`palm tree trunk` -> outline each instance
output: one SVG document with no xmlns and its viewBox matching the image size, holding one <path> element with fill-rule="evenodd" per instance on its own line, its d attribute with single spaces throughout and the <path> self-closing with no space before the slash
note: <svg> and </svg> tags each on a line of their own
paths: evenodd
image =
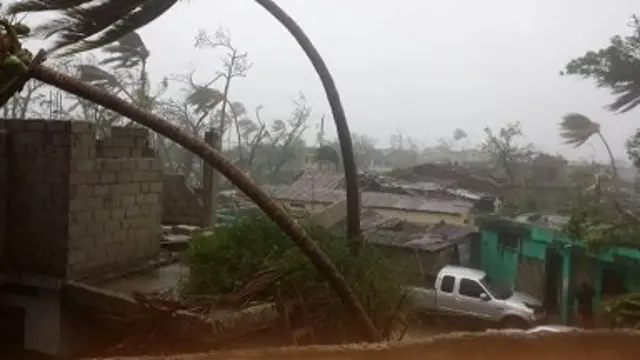
<svg viewBox="0 0 640 360">
<path fill-rule="evenodd" d="M 617 167 L 615 163 L 615 159 L 611 149 L 608 143 L 600 131 L 597 132 L 597 133 L 600 139 L 604 145 L 607 151 L 610 158 L 613 175 L 616 182 L 619 180 L 617 169 Z"/>
<path fill-rule="evenodd" d="M 311 62 L 322 83 L 331 108 L 341 149 L 345 178 L 347 213 L 347 235 L 353 251 L 357 252 L 362 245 L 363 239 L 360 227 L 360 196 L 358 186 L 358 172 L 353 150 L 351 135 L 339 94 L 331 74 L 321 56 L 299 25 L 275 3 L 271 0 L 254 0 L 281 23 L 298 42 Z"/>
<path fill-rule="evenodd" d="M 318 270 L 321 275 L 326 278 L 329 284 L 359 323 L 370 341 L 380 341 L 381 337 L 359 300 L 353 292 L 344 278 L 328 257 L 289 214 L 252 180 L 203 140 L 192 136 L 175 125 L 153 114 L 112 95 L 67 75 L 46 67 L 38 65 L 31 69 L 31 74 L 34 78 L 121 114 L 142 125 L 147 127 L 179 144 L 200 157 L 211 166 L 219 171 L 245 194 L 290 237 Z"/>
<path fill-rule="evenodd" d="M 208 145 L 213 146 L 216 151 L 222 154 L 226 124 L 225 124 L 229 90 L 231 81 L 231 75 L 236 57 L 234 55 L 228 69 L 224 88 L 221 115 L 220 125 L 217 130 L 211 129 L 213 131 L 217 131 L 219 136 L 218 141 L 214 144 L 210 144 Z M 220 190 L 221 181 L 219 172 L 214 170 L 211 183 L 212 190 L 210 193 L 206 193 L 205 196 L 210 196 L 209 204 L 209 208 L 206 213 L 212 215 L 206 222 L 207 226 L 212 227 L 214 226 L 217 219 L 218 197 Z"/>
</svg>

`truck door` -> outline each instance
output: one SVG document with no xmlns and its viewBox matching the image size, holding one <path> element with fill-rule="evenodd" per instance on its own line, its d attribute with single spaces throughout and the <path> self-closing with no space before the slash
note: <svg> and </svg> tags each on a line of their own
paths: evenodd
<svg viewBox="0 0 640 360">
<path fill-rule="evenodd" d="M 480 284 L 478 281 L 466 278 L 460 278 L 457 294 L 457 304 L 459 308 L 459 311 L 473 317 L 489 320 L 494 314 L 494 308 L 496 305 L 494 301 L 484 288 Z"/>
</svg>

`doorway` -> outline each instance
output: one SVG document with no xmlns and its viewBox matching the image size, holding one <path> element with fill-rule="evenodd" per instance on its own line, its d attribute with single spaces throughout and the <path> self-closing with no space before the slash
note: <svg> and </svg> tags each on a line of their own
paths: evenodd
<svg viewBox="0 0 640 360">
<path fill-rule="evenodd" d="M 626 294 L 628 290 L 625 285 L 625 273 L 622 269 L 610 267 L 605 267 L 602 271 L 602 283 L 600 291 L 603 298 L 615 297 Z"/>
<path fill-rule="evenodd" d="M 557 249 L 550 247 L 546 249 L 545 256 L 545 284 L 544 305 L 548 312 L 549 313 L 556 313 L 559 309 L 558 305 L 559 303 L 559 297 L 562 275 L 562 268 L 563 258 Z"/>
</svg>

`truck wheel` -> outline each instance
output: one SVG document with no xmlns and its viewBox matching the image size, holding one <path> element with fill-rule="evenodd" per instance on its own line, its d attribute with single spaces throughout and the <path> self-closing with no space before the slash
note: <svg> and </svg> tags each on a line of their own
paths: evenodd
<svg viewBox="0 0 640 360">
<path fill-rule="evenodd" d="M 508 316 L 506 317 L 500 321 L 500 327 L 503 329 L 520 329 L 524 330 L 529 328 L 530 327 L 528 322 L 521 318 L 516 316 Z"/>
</svg>

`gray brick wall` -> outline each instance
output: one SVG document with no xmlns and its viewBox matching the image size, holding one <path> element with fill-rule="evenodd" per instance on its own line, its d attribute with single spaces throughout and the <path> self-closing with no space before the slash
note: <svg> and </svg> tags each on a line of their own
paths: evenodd
<svg viewBox="0 0 640 360">
<path fill-rule="evenodd" d="M 5 129 L 8 137 L 7 160 L 7 200 L 6 231 L 4 265 L 29 272 L 63 276 L 66 272 L 67 226 L 69 156 L 69 146 L 74 135 L 79 131 L 84 132 L 84 125 L 61 121 L 43 121 L 1 120 L 0 129 Z"/>
<path fill-rule="evenodd" d="M 86 122 L 23 120 L 2 120 L 0 129 L 5 128 L 10 136 L 8 175 L 8 229 L 4 262 L 18 270 L 41 273 L 73 279 L 89 279 L 111 271 L 125 271 L 160 253 L 161 196 L 163 188 L 161 164 L 149 148 L 146 129 L 132 128 L 114 128 L 110 137 L 97 142 L 93 125 Z"/>
</svg>

